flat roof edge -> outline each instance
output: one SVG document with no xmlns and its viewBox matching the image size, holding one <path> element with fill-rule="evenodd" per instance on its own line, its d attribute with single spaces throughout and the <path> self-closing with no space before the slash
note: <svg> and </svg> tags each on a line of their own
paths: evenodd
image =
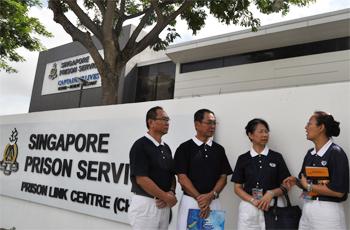
<svg viewBox="0 0 350 230">
<path fill-rule="evenodd" d="M 249 29 L 242 30 L 224 34 L 214 36 L 206 38 L 198 39 L 168 46 L 166 53 L 169 54 L 174 52 L 178 52 L 182 50 L 187 50 L 186 46 L 194 45 L 195 44 L 207 42 L 210 43 L 211 40 L 216 40 L 221 39 L 227 37 L 241 36 L 245 37 L 245 35 L 252 34 L 248 37 L 260 36 L 259 32 L 263 30 L 275 28 L 280 27 L 278 28 L 286 27 L 290 25 L 299 23 L 304 22 L 315 21 L 321 19 L 323 19 L 321 24 L 325 24 L 331 22 L 338 21 L 333 17 L 343 15 L 339 20 L 350 19 L 350 8 L 345 9 L 321 14 L 290 20 L 288 21 L 275 23 L 263 26 L 258 27 L 258 32 L 252 32 L 251 28 Z M 307 22 L 307 26 L 314 26 L 310 25 Z M 183 49 L 179 48 L 183 46 Z"/>
<path fill-rule="evenodd" d="M 161 63 L 165 62 L 172 61 L 169 57 L 164 57 L 162 58 L 161 58 L 150 60 L 137 63 L 137 67 L 140 67 L 154 64 Z"/>
</svg>

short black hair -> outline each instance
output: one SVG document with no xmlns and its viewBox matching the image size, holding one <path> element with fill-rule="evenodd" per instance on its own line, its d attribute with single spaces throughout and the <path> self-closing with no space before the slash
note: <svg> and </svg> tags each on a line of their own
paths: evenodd
<svg viewBox="0 0 350 230">
<path fill-rule="evenodd" d="M 252 141 L 249 137 L 249 133 L 253 134 L 256 129 L 258 124 L 261 124 L 265 126 L 268 131 L 270 131 L 269 128 L 268 123 L 264 120 L 259 118 L 255 118 L 248 122 L 247 126 L 245 127 L 246 133 L 246 134 L 250 140 L 251 141 Z"/>
<path fill-rule="evenodd" d="M 214 112 L 211 111 L 207 109 L 201 109 L 197 111 L 194 115 L 194 121 L 202 122 L 203 118 L 204 118 L 204 114 L 207 113 L 211 113 L 215 116 Z"/>
<path fill-rule="evenodd" d="M 323 111 L 315 111 L 314 113 L 317 124 L 315 125 L 319 126 L 323 124 L 325 126 L 326 132 L 327 133 L 325 133 L 328 138 L 330 138 L 333 136 L 337 137 L 338 135 L 339 137 L 340 131 L 339 122 L 334 120 L 334 117 L 330 114 Z"/>
<path fill-rule="evenodd" d="M 150 119 L 154 119 L 156 118 L 158 114 L 157 115 L 157 110 L 159 109 L 163 110 L 163 108 L 159 106 L 156 106 L 148 110 L 147 114 L 146 115 L 146 125 L 149 130 L 149 126 L 148 121 Z"/>
</svg>

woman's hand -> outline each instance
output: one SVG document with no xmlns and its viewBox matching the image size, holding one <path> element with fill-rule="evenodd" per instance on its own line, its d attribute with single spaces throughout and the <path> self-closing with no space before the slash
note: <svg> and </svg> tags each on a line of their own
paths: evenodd
<svg viewBox="0 0 350 230">
<path fill-rule="evenodd" d="M 289 176 L 291 177 L 288 177 L 282 182 L 287 185 L 288 189 L 291 190 L 291 187 L 297 184 L 298 179 L 295 177 Z"/>
<path fill-rule="evenodd" d="M 252 205 L 255 205 L 253 206 L 258 207 L 259 203 L 260 205 L 261 200 L 255 199 L 254 199 L 252 203 Z"/>
<path fill-rule="evenodd" d="M 258 205 L 256 206 L 259 210 L 268 211 L 269 207 L 270 207 L 270 203 L 273 197 L 272 196 L 270 193 L 266 192 L 264 196 L 258 201 L 260 201 Z"/>
<path fill-rule="evenodd" d="M 306 189 L 307 189 L 308 185 L 308 183 L 306 177 L 305 178 L 302 172 L 301 174 L 302 178 L 300 179 L 300 183 L 303 188 Z"/>
</svg>

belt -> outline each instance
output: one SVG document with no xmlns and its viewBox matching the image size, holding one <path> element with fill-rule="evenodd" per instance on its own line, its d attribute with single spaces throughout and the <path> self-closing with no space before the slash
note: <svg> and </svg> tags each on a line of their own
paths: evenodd
<svg viewBox="0 0 350 230">
<path fill-rule="evenodd" d="M 189 196 L 195 199 L 195 198 L 191 196 L 185 192 L 184 191 L 184 195 Z M 213 200 L 218 199 L 219 198 L 219 194 L 218 196 L 213 198 Z"/>
<path fill-rule="evenodd" d="M 325 196 L 312 196 L 311 200 L 324 201 L 333 202 L 340 203 L 340 198 Z"/>
<path fill-rule="evenodd" d="M 149 194 L 140 193 L 136 192 L 133 193 L 136 195 L 142 196 L 154 199 L 160 199 L 156 197 Z"/>
</svg>

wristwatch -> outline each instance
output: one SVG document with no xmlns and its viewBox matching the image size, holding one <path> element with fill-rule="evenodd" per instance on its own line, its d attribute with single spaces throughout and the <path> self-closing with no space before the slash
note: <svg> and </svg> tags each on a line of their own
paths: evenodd
<svg viewBox="0 0 350 230">
<path fill-rule="evenodd" d="M 312 181 L 309 185 L 308 183 L 307 190 L 308 192 L 312 192 Z"/>
<path fill-rule="evenodd" d="M 215 199 L 218 198 L 218 194 L 214 189 L 213 192 Z"/>
</svg>

